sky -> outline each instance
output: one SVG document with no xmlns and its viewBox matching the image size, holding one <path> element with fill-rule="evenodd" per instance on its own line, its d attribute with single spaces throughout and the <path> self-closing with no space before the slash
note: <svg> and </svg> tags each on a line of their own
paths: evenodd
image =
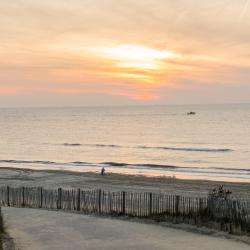
<svg viewBox="0 0 250 250">
<path fill-rule="evenodd" d="M 135 105 L 213 103 L 242 103 L 249 102 L 250 96 L 250 0 L 93 0 L 14 0 L 8 1 L 0 0 L 0 107 L 43 106 L 129 105 Z"/>
</svg>

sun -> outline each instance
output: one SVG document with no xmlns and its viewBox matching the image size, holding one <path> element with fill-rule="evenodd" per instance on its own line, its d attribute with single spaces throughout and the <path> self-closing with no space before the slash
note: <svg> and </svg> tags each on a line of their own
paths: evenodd
<svg viewBox="0 0 250 250">
<path fill-rule="evenodd" d="M 149 48 L 143 46 L 129 45 L 119 45 L 119 46 L 103 48 L 99 49 L 99 51 L 103 56 L 117 61 L 118 66 L 122 68 L 126 68 L 144 70 L 153 70 L 158 69 L 162 60 L 163 60 L 169 59 L 177 57 L 175 53 L 170 51 L 165 51 Z"/>
</svg>

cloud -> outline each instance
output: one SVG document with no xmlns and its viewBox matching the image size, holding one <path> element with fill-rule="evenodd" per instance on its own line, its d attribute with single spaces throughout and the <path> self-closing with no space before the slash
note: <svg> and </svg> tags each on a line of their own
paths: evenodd
<svg viewBox="0 0 250 250">
<path fill-rule="evenodd" d="M 97 102 L 102 94 L 106 99 L 109 94 L 118 98 L 111 98 L 115 104 L 119 103 L 118 99 L 130 98 L 132 104 L 134 99 L 146 100 L 150 103 L 165 101 L 164 96 L 161 92 L 172 93 L 172 99 L 176 98 L 176 102 L 182 102 L 186 99 L 177 94 L 185 90 L 189 85 L 194 93 L 199 89 L 209 90 L 205 99 L 212 100 L 213 90 L 219 86 L 233 92 L 233 85 L 243 96 L 249 83 L 250 55 L 250 13 L 248 1 L 244 0 L 231 1 L 225 0 L 198 1 L 194 0 L 156 0 L 94 0 L 88 1 L 74 0 L 70 1 L 64 0 L 13 0 L 0 2 L 1 13 L 0 18 L 0 81 L 1 97 L 6 96 L 5 101 L 12 95 L 29 98 L 31 104 L 38 105 L 35 97 L 41 93 L 49 98 L 54 95 L 54 103 L 61 102 L 61 95 L 76 95 L 86 96 L 78 101 L 83 104 L 91 103 L 88 95 L 98 94 Z M 130 46 L 134 48 L 142 48 L 155 53 L 166 51 L 179 55 L 179 57 L 167 58 L 144 59 L 123 61 L 119 58 L 104 57 L 101 53 L 93 53 L 93 49 L 100 48 L 107 49 L 124 47 L 123 54 L 127 55 Z M 222 100 L 235 99 L 231 93 L 222 95 Z M 75 102 L 70 97 L 66 103 Z M 193 94 L 193 101 L 200 99 Z M 236 99 L 241 100 L 239 93 Z"/>
</svg>

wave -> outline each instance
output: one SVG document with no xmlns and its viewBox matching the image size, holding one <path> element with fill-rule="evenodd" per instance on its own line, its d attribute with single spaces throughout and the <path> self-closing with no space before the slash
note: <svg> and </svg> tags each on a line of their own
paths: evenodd
<svg viewBox="0 0 250 250">
<path fill-rule="evenodd" d="M 113 144 L 88 144 L 72 143 L 63 143 L 63 146 L 83 146 L 98 147 L 110 147 L 114 148 L 114 147 L 118 148 L 119 146 L 119 148 L 123 146 L 121 146 Z"/>
<path fill-rule="evenodd" d="M 242 168 L 235 168 L 215 167 L 209 167 L 205 168 L 201 167 L 192 167 L 178 166 L 161 164 L 143 163 L 134 163 L 114 162 L 106 162 L 94 163 L 81 161 L 67 162 L 44 161 L 39 160 L 0 160 L 0 163 L 4 163 L 23 164 L 33 164 L 52 165 L 56 165 L 87 166 L 104 166 L 102 165 L 113 167 L 142 167 L 156 169 L 156 168 L 167 169 L 179 169 L 177 168 L 186 169 L 190 169 L 217 170 L 221 170 L 228 171 L 226 170 L 235 171 L 243 171 L 250 172 L 250 169 Z"/>
<path fill-rule="evenodd" d="M 144 149 L 155 149 L 162 150 L 177 151 L 196 152 L 209 152 L 207 153 L 214 152 L 230 152 L 234 150 L 227 148 L 201 148 L 183 147 L 173 147 L 155 146 L 140 146 L 142 145 L 136 146 L 123 146 L 115 144 L 89 144 L 71 143 L 65 143 L 62 145 L 67 146 L 81 146 L 100 147 L 121 148 L 125 148 Z"/>
<path fill-rule="evenodd" d="M 81 146 L 83 144 L 77 143 L 65 143 L 62 145 L 67 146 Z"/>
<path fill-rule="evenodd" d="M 102 147 L 107 147 L 116 148 L 120 148 L 123 146 L 112 144 L 87 144 L 91 146 Z"/>
<path fill-rule="evenodd" d="M 0 160 L 0 163 L 4 163 L 23 164 L 33 164 L 52 165 L 62 165 L 89 166 L 104 166 L 102 165 L 113 167 L 138 167 L 157 168 L 178 168 L 180 167 L 168 165 L 152 164 L 133 164 L 129 163 L 113 162 L 109 162 L 93 163 L 80 161 L 68 162 L 61 162 L 47 161 L 27 160 Z M 186 167 L 182 167 L 180 168 L 185 168 Z"/>
<path fill-rule="evenodd" d="M 130 166 L 133 167 L 131 166 L 139 167 L 156 168 L 170 168 L 174 169 L 175 168 L 179 168 L 179 167 L 170 165 L 153 164 L 133 164 L 127 163 L 111 162 L 105 162 L 101 163 L 101 164 L 109 166 L 118 167 L 126 167 Z M 187 168 L 185 167 L 181 167 L 182 168 Z"/>
<path fill-rule="evenodd" d="M 195 151 L 200 152 L 226 152 L 233 151 L 232 149 L 222 148 L 185 148 L 179 147 L 181 148 L 177 147 L 156 147 L 144 146 L 140 146 L 137 148 L 148 149 L 160 149 L 164 150 L 181 151 L 192 151 L 197 152 Z"/>
<path fill-rule="evenodd" d="M 35 160 L 0 160 L 0 164 L 12 164 L 11 166 L 18 164 L 23 165 L 21 164 L 26 164 L 32 168 L 32 164 L 36 164 L 43 165 L 47 166 L 49 169 L 53 170 L 53 166 L 63 166 L 63 169 L 67 170 L 68 169 L 72 170 L 76 167 L 82 167 L 82 171 L 84 171 L 84 166 L 89 172 L 89 167 L 95 169 L 99 169 L 103 166 L 113 168 L 120 168 L 129 169 L 133 171 L 138 171 L 138 170 L 147 172 L 150 171 L 153 173 L 156 171 L 156 173 L 162 173 L 162 174 L 170 172 L 172 174 L 176 173 L 200 175 L 204 175 L 204 174 L 216 176 L 216 175 L 229 176 L 241 176 L 245 178 L 249 178 L 250 174 L 250 169 L 239 168 L 239 169 L 235 168 L 213 167 L 204 168 L 200 167 L 193 167 L 177 166 L 160 164 L 142 163 L 138 163 L 134 164 L 130 163 L 114 162 L 109 162 L 93 163 L 80 161 L 68 162 L 41 161 Z"/>
<path fill-rule="evenodd" d="M 67 163 L 60 162 L 48 161 L 32 160 L 0 160 L 0 163 L 4 163 L 21 164 L 38 164 L 51 166 L 56 165 L 67 165 Z"/>
</svg>

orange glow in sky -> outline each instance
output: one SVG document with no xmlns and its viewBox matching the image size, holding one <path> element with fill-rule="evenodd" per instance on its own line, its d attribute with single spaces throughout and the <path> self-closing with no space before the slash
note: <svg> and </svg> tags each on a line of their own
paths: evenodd
<svg viewBox="0 0 250 250">
<path fill-rule="evenodd" d="M 168 51 L 162 51 L 142 46 L 128 45 L 122 45 L 118 46 L 109 48 L 104 48 L 100 49 L 100 53 L 107 57 L 108 58 L 114 59 L 118 61 L 120 67 L 129 68 L 141 69 L 148 70 L 155 69 L 159 68 L 160 60 L 167 59 L 175 58 L 176 57 L 175 53 Z"/>
<path fill-rule="evenodd" d="M 115 71 L 113 76 L 117 76 L 120 78 L 131 79 L 135 81 L 135 83 L 141 82 L 154 83 L 155 80 L 153 76 L 154 72 L 158 72 L 164 73 L 164 69 L 163 65 L 168 59 L 172 59 L 177 58 L 177 54 L 171 51 L 159 50 L 142 46 L 136 45 L 119 45 L 113 47 L 103 48 L 99 48 L 92 51 L 97 55 L 104 58 L 114 64 Z M 154 98 L 141 98 L 145 100 L 150 99 L 156 99 Z"/>
</svg>

